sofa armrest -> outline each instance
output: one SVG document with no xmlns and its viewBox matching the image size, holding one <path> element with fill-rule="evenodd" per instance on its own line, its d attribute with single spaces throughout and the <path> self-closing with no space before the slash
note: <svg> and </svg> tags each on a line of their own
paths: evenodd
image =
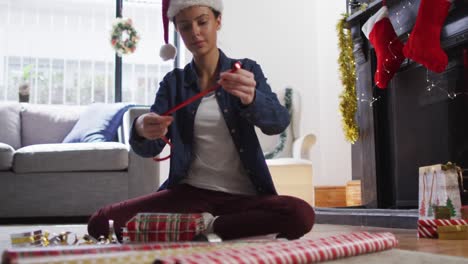
<svg viewBox="0 0 468 264">
<path fill-rule="evenodd" d="M 296 139 L 293 143 L 292 152 L 293 158 L 298 159 L 309 159 L 309 154 L 310 150 L 312 147 L 316 142 L 316 137 L 313 133 L 309 133 L 305 135 Z"/>
<path fill-rule="evenodd" d="M 159 188 L 160 184 L 160 164 L 156 162 L 151 158 L 144 158 L 140 156 L 130 149 L 129 151 L 128 180 L 128 184 L 129 198 L 131 198 L 147 194 L 155 191 Z"/>
<path fill-rule="evenodd" d="M 152 158 L 144 158 L 135 153 L 131 148 L 129 141 L 131 127 L 135 119 L 142 114 L 149 112 L 150 107 L 138 106 L 136 107 L 130 107 L 126 113 L 124 114 L 120 133 L 119 134 L 119 141 L 127 146 L 129 150 L 129 161 L 128 170 L 129 178 L 128 183 L 129 199 L 156 191 L 160 184 L 160 167 L 158 162 L 154 162 Z"/>
<path fill-rule="evenodd" d="M 139 116 L 143 114 L 147 113 L 151 110 L 150 109 L 149 107 L 140 106 L 136 106 L 134 107 L 130 107 L 124 115 L 123 118 L 121 128 L 119 132 L 119 141 L 124 144 L 130 147 L 129 142 L 130 134 L 130 130 L 134 120 Z"/>
</svg>

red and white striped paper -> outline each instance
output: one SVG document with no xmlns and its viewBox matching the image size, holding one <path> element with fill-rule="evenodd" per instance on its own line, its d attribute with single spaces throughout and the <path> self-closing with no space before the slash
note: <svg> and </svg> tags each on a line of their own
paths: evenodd
<svg viewBox="0 0 468 264">
<path fill-rule="evenodd" d="M 386 250 L 397 246 L 397 239 L 392 233 L 370 233 L 364 232 L 346 235 L 334 236 L 315 240 L 305 239 L 290 241 L 270 243 L 259 245 L 248 245 L 238 248 L 222 248 L 218 250 L 205 252 L 199 254 L 195 254 L 167 257 L 156 259 L 163 263 L 172 264 L 172 263 L 183 264 L 202 263 L 211 264 L 234 263 L 271 263 L 275 264 L 298 263 L 313 263 L 353 256 Z"/>
<path fill-rule="evenodd" d="M 425 220 L 421 219 L 419 220 L 418 221 L 418 237 L 421 238 L 438 238 L 437 227 L 440 226 L 445 226 L 464 225 L 468 225 L 468 219 L 427 219 Z"/>
</svg>

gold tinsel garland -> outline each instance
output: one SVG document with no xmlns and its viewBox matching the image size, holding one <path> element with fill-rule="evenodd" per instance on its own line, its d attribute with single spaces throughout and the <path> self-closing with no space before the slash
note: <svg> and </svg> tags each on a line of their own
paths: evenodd
<svg viewBox="0 0 468 264">
<path fill-rule="evenodd" d="M 351 33 L 351 30 L 345 27 L 348 14 L 343 14 L 336 27 L 338 35 L 338 43 L 340 52 L 338 60 L 340 73 L 340 78 L 344 88 L 343 92 L 340 95 L 340 103 L 339 108 L 342 119 L 342 124 L 346 140 L 354 144 L 359 137 L 359 129 L 355 119 L 355 115 L 357 110 L 356 83 L 356 79 L 355 62 L 353 52 L 353 45 Z"/>
</svg>

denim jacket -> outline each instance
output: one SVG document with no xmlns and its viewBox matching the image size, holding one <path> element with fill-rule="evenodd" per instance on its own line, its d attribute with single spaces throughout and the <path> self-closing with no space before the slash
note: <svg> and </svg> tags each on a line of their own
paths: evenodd
<svg viewBox="0 0 468 264">
<path fill-rule="evenodd" d="M 254 61 L 247 59 L 241 59 L 242 68 L 252 72 L 255 76 L 256 90 L 254 101 L 248 106 L 243 105 L 239 99 L 220 88 L 215 91 L 217 101 L 245 169 L 259 194 L 277 194 L 260 145 L 254 127 L 258 127 L 267 135 L 279 134 L 289 126 L 290 118 L 287 109 L 280 104 L 275 93 L 273 93 L 259 65 Z M 172 187 L 180 183 L 186 176 L 191 165 L 193 146 L 194 118 L 201 100 L 197 100 L 191 104 L 173 113 L 174 120 L 168 129 L 167 137 L 172 143 L 169 177 L 160 188 L 160 190 Z M 155 101 L 150 111 L 161 114 L 200 92 L 194 60 L 182 69 L 175 69 L 164 77 L 157 92 Z M 133 125 L 130 138 L 130 143 L 134 151 L 142 157 L 153 157 L 159 154 L 165 146 L 165 142 L 161 139 L 155 140 L 148 140 L 137 135 L 135 125 Z M 219 72 L 229 71 L 235 62 L 240 60 L 229 59 L 221 50 L 218 64 Z"/>
</svg>

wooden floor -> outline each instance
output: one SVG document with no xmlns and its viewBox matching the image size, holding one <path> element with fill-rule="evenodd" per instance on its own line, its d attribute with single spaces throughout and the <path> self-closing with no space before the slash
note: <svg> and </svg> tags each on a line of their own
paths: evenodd
<svg viewBox="0 0 468 264">
<path fill-rule="evenodd" d="M 446 255 L 462 257 L 468 258 L 468 240 L 450 240 L 428 239 L 417 239 L 417 230 L 403 229 L 396 229 L 372 227 L 349 226 L 329 225 L 324 225 L 323 224 L 314 226 L 313 231 L 305 236 L 315 238 L 343 234 L 351 232 L 360 232 L 364 231 L 373 232 L 390 232 L 396 235 L 399 242 L 398 248 L 400 249 Z"/>
</svg>

